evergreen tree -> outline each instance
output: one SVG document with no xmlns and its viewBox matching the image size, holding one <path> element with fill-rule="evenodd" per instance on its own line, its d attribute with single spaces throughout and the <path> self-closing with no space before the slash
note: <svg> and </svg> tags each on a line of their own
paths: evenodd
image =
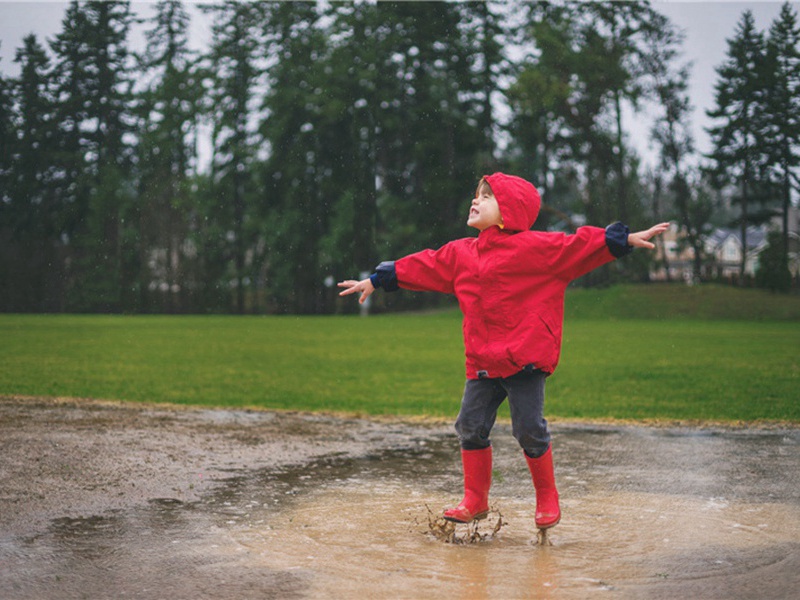
<svg viewBox="0 0 800 600">
<path fill-rule="evenodd" d="M 12 164 L 7 175 L 7 201 L 4 222 L 11 230 L 7 243 L 14 246 L 16 258 L 8 260 L 15 266 L 16 277 L 10 283 L 6 300 L 16 311 L 57 310 L 60 306 L 60 266 L 59 252 L 62 217 L 53 182 L 56 175 L 51 165 L 54 136 L 54 104 L 49 83 L 50 62 L 44 48 L 32 33 L 24 38 L 22 47 L 17 50 L 15 60 L 20 66 L 20 74 L 13 86 L 16 121 L 16 130 L 10 154 Z"/>
<path fill-rule="evenodd" d="M 161 0 L 157 5 L 151 28 L 146 31 L 147 48 L 140 60 L 142 75 L 149 80 L 147 87 L 139 95 L 138 191 L 139 255 L 137 267 L 140 305 L 143 310 L 182 311 L 192 306 L 191 294 L 203 277 L 197 271 L 196 248 L 190 238 L 190 226 L 193 199 L 191 189 L 192 175 L 196 168 L 196 153 L 193 143 L 196 139 L 202 89 L 195 64 L 195 56 L 188 46 L 189 16 L 179 0 Z"/>
<path fill-rule="evenodd" d="M 10 191 L 13 174 L 13 161 L 14 141 L 16 137 L 16 128 L 13 116 L 12 83 L 0 73 L 0 310 L 13 310 L 14 304 L 11 299 L 14 286 L 14 276 L 11 270 L 14 263 L 13 252 L 15 248 L 11 241 L 13 230 L 11 212 L 12 197 Z"/>
<path fill-rule="evenodd" d="M 387 25 L 386 35 L 380 38 L 382 54 L 386 58 L 380 70 L 394 75 L 394 80 L 381 89 L 380 134 L 378 144 L 379 208 L 380 236 L 392 250 L 381 255 L 400 255 L 427 246 L 437 246 L 455 237 L 464 235 L 464 215 L 478 178 L 475 172 L 486 155 L 485 127 L 478 126 L 486 114 L 486 73 L 494 71 L 495 66 L 483 64 L 494 59 L 491 53 L 475 60 L 475 38 L 463 31 L 470 15 L 454 4 L 437 2 L 387 3 L 378 6 L 380 20 Z"/>
<path fill-rule="evenodd" d="M 719 182 L 732 181 L 738 188 L 738 200 L 741 210 L 739 222 L 743 252 L 740 270 L 740 283 L 744 282 L 746 261 L 747 229 L 752 220 L 751 205 L 753 201 L 763 200 L 763 184 L 765 180 L 766 159 L 764 137 L 764 117 L 767 113 L 765 93 L 765 44 L 763 34 L 757 31 L 752 13 L 745 10 L 738 25 L 734 37 L 728 40 L 727 60 L 717 68 L 718 79 L 715 85 L 715 107 L 706 114 L 719 123 L 708 129 L 714 148 L 710 156 L 713 162 L 713 168 Z"/>
<path fill-rule="evenodd" d="M 693 273 L 695 280 L 699 281 L 702 274 L 704 246 L 702 236 L 706 232 L 711 212 L 711 206 L 699 192 L 699 186 L 691 182 L 691 170 L 687 160 L 695 153 L 690 117 L 693 109 L 688 94 L 690 65 L 684 65 L 676 69 L 674 63 L 678 58 L 684 35 L 662 15 L 657 15 L 651 35 L 647 39 L 649 45 L 643 65 L 652 81 L 652 91 L 661 111 L 652 129 L 652 137 L 660 149 L 659 155 L 658 176 L 666 179 L 671 196 L 671 202 L 693 254 Z M 656 221 L 662 221 L 673 216 L 666 213 L 658 212 L 654 216 Z"/>
<path fill-rule="evenodd" d="M 12 157 L 13 141 L 16 137 L 16 129 L 13 116 L 12 82 L 0 73 L 0 215 L 3 215 L 6 205 L 10 203 L 9 191 L 10 187 L 9 180 L 12 170 Z"/>
<path fill-rule="evenodd" d="M 756 285 L 774 292 L 786 293 L 790 291 L 792 276 L 786 260 L 786 252 L 783 246 L 783 237 L 780 232 L 770 232 L 767 245 L 759 255 L 759 263 L 756 272 Z"/>
<path fill-rule="evenodd" d="M 62 24 L 62 29 L 51 42 L 51 48 L 54 55 L 53 71 L 51 77 L 56 105 L 56 133 L 53 165 L 57 174 L 55 183 L 58 200 L 63 209 L 64 231 L 70 252 L 87 211 L 89 182 L 83 170 L 85 150 L 87 145 L 81 130 L 81 124 L 89 118 L 86 100 L 89 94 L 85 81 L 85 73 L 90 67 L 87 45 L 83 41 L 84 31 L 89 27 L 86 22 L 87 17 L 77 0 L 73 0 L 66 9 Z"/>
<path fill-rule="evenodd" d="M 321 28 L 316 4 L 311 2 L 269 4 L 265 25 L 269 88 L 263 104 L 264 119 L 261 124 L 261 130 L 270 153 L 264 169 L 264 198 L 262 202 L 266 259 L 264 270 L 272 301 L 279 312 L 315 313 L 324 310 L 324 273 L 319 270 L 322 238 L 328 230 L 333 203 L 356 202 L 353 193 L 369 194 L 368 190 L 353 191 L 363 178 L 360 165 L 351 165 L 354 149 L 352 143 L 353 127 L 357 126 L 354 104 L 362 98 L 345 93 L 348 87 L 359 87 L 363 64 L 356 63 L 353 55 L 347 57 L 348 62 L 331 63 L 327 34 Z M 325 182 L 337 173 L 337 182 L 352 167 L 351 179 L 340 192 L 325 188 Z M 339 219 L 346 219 L 345 206 L 339 206 Z M 342 69 L 350 70 L 350 77 L 341 74 Z M 365 143 L 369 144 L 370 133 L 367 129 Z"/>
<path fill-rule="evenodd" d="M 570 217 L 565 213 L 571 201 L 577 194 L 569 183 L 575 179 L 569 175 L 575 169 L 569 165 L 571 159 L 568 128 L 571 109 L 569 102 L 572 91 L 572 69 L 570 65 L 575 61 L 574 16 L 567 5 L 533 4 L 528 17 L 528 30 L 537 50 L 520 64 L 519 73 L 508 92 L 513 117 L 509 128 L 512 133 L 512 147 L 514 171 L 534 182 L 542 193 L 543 207 L 537 227 L 546 225 L 551 216 L 572 228 Z"/>
<path fill-rule="evenodd" d="M 15 142 L 13 177 L 9 187 L 13 198 L 12 207 L 17 213 L 16 230 L 24 235 L 35 234 L 35 237 L 53 237 L 59 230 L 58 218 L 48 186 L 51 175 L 49 167 L 48 150 L 53 138 L 53 114 L 54 106 L 48 83 L 49 71 L 49 60 L 44 49 L 32 33 L 24 38 L 22 47 L 17 50 L 15 60 L 20 66 L 20 75 L 15 86 L 15 92 L 18 117 L 17 134 Z"/>
<path fill-rule="evenodd" d="M 456 6 L 461 12 L 460 18 L 462 39 L 460 43 L 466 50 L 468 61 L 457 60 L 450 68 L 463 73 L 459 77 L 471 82 L 470 89 L 474 90 L 470 102 L 466 106 L 470 125 L 473 121 L 480 135 L 477 166 L 480 173 L 488 173 L 497 169 L 497 160 L 495 156 L 497 148 L 497 138 L 500 133 L 494 107 L 495 98 L 504 91 L 503 79 L 511 73 L 513 68 L 504 51 L 505 45 L 511 42 L 512 34 L 505 25 L 507 15 L 497 13 L 489 1 L 484 0 L 476 2 L 462 3 Z"/>
<path fill-rule="evenodd" d="M 800 182 L 797 169 L 800 164 L 800 27 L 797 22 L 797 15 L 786 2 L 782 7 L 779 17 L 772 23 L 767 41 L 767 80 L 765 134 L 772 174 L 777 183 L 781 199 L 782 227 L 782 237 L 780 246 L 783 250 L 783 260 L 788 270 L 789 234 L 789 213 L 793 191 L 798 189 Z"/>
<path fill-rule="evenodd" d="M 322 152 L 316 164 L 323 175 L 321 182 L 323 202 L 316 209 L 329 211 L 329 217 L 325 219 L 324 232 L 319 246 L 318 267 L 314 282 L 308 282 L 312 289 L 319 288 L 319 281 L 327 277 L 330 284 L 338 273 L 358 273 L 377 264 L 375 232 L 377 220 L 376 178 L 377 140 L 379 132 L 379 99 L 385 75 L 379 72 L 379 41 L 382 31 L 376 8 L 366 3 L 334 5 L 327 16 L 333 19 L 330 29 L 325 32 L 328 42 L 323 61 L 325 65 L 323 74 L 326 102 L 319 107 L 319 121 L 315 124 L 314 135 L 319 136 L 322 147 L 333 149 L 330 153 Z M 325 291 L 329 296 L 338 290 Z"/>
<path fill-rule="evenodd" d="M 129 2 L 88 1 L 82 4 L 73 1 L 65 14 L 63 31 L 54 40 L 59 132 L 59 166 L 62 176 L 60 191 L 72 209 L 68 224 L 71 264 L 68 304 L 73 310 L 120 311 L 130 302 L 130 289 L 125 285 L 136 253 L 135 231 L 130 229 L 130 215 L 133 199 L 129 173 L 132 153 L 127 135 L 131 130 L 129 64 L 127 37 L 132 20 Z"/>
<path fill-rule="evenodd" d="M 525 120 L 515 122 L 515 137 L 524 156 L 530 156 L 538 166 L 545 186 L 545 214 L 550 213 L 566 227 L 573 226 L 569 211 L 581 213 L 592 223 L 606 223 L 619 219 L 630 222 L 639 218 L 642 208 L 638 201 L 638 159 L 628 147 L 622 127 L 623 106 L 636 106 L 646 88 L 647 73 L 642 66 L 647 48 L 645 37 L 653 32 L 650 22 L 654 15 L 647 5 L 620 3 L 586 3 L 568 2 L 556 5 L 534 4 L 529 13 L 531 42 L 535 49 L 510 92 L 513 105 L 524 110 L 518 114 Z M 645 275 L 646 265 L 629 261 L 599 270 L 582 280 L 584 284 L 606 282 L 623 269 Z"/>
<path fill-rule="evenodd" d="M 589 20 L 584 25 L 584 35 L 589 52 L 599 52 L 598 56 L 592 57 L 592 65 L 600 67 L 600 78 L 585 71 L 586 82 L 600 87 L 592 92 L 604 104 L 613 121 L 609 128 L 612 145 L 608 157 L 613 160 L 616 183 L 616 201 L 612 202 L 614 217 L 628 223 L 640 215 L 631 190 L 635 183 L 635 168 L 625 138 L 623 124 L 623 104 L 627 102 L 635 110 L 646 91 L 648 38 L 662 35 L 664 31 L 660 27 L 664 20 L 645 2 L 617 2 L 603 1 L 583 4 Z"/>
<path fill-rule="evenodd" d="M 212 197 L 208 199 L 208 215 L 224 233 L 226 242 L 222 249 L 226 270 L 215 274 L 213 284 L 223 288 L 229 280 L 234 290 L 233 311 L 245 313 L 246 295 L 250 280 L 248 269 L 248 253 L 252 248 L 256 225 L 252 220 L 252 208 L 255 192 L 253 166 L 256 156 L 257 141 L 255 137 L 252 115 L 259 72 L 255 63 L 259 44 L 259 27 L 262 22 L 261 11 L 269 5 L 256 3 L 245 3 L 228 0 L 220 4 L 207 6 L 203 9 L 213 15 L 213 38 L 208 57 L 210 73 L 209 84 L 210 116 L 213 128 L 214 159 L 212 165 Z"/>
<path fill-rule="evenodd" d="M 607 222 L 613 219 L 631 220 L 637 216 L 639 210 L 632 191 L 637 185 L 636 161 L 625 140 L 622 125 L 622 112 L 624 103 L 636 106 L 645 90 L 646 72 L 641 64 L 645 61 L 646 36 L 652 35 L 653 27 L 649 24 L 656 14 L 647 6 L 636 3 L 567 3 L 557 5 L 543 4 L 535 5 L 530 12 L 532 42 L 536 51 L 512 87 L 512 99 L 529 125 L 515 128 L 517 138 L 530 135 L 531 140 L 521 145 L 539 165 L 545 183 L 551 180 L 547 194 L 565 210 L 570 203 L 557 197 L 566 193 L 572 195 L 573 207 L 586 214 L 591 222 Z M 551 175 L 551 164 L 559 164 L 558 176 Z M 555 184 L 561 187 L 561 195 L 554 188 Z"/>
</svg>

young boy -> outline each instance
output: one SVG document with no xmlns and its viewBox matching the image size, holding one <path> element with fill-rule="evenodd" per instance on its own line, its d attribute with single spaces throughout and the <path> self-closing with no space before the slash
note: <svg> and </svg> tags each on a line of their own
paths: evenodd
<svg viewBox="0 0 800 600">
<path fill-rule="evenodd" d="M 424 250 L 392 262 L 382 262 L 369 279 L 341 281 L 341 296 L 358 293 L 362 304 L 378 287 L 390 292 L 399 288 L 455 294 L 462 312 L 467 381 L 455 427 L 460 440 L 464 481 L 464 497 L 458 506 L 445 511 L 444 518 L 462 524 L 487 517 L 492 461 L 490 434 L 499 406 L 508 397 L 514 435 L 523 450 L 533 481 L 536 499 L 535 524 L 540 530 L 555 526 L 561 517 L 555 481 L 549 431 L 543 413 L 545 379 L 556 370 L 561 347 L 564 294 L 569 281 L 630 252 L 634 247 L 655 248 L 648 240 L 667 229 L 667 222 L 633 234 L 620 222 L 604 228 L 580 227 L 574 235 L 530 230 L 540 210 L 540 194 L 530 182 L 515 176 L 498 173 L 481 178 L 466 223 L 480 231 L 477 237 L 457 239 L 436 250 Z"/>
</svg>

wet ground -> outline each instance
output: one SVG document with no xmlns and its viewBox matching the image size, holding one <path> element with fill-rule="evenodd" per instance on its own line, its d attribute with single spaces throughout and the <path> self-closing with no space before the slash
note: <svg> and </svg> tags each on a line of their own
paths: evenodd
<svg viewBox="0 0 800 600">
<path fill-rule="evenodd" d="M 533 491 L 525 464 L 507 425 L 497 425 L 494 437 L 495 470 L 491 501 L 495 511 L 479 531 L 480 543 L 446 543 L 431 534 L 429 518 L 461 498 L 459 451 L 449 424 L 380 421 L 288 413 L 195 410 L 81 401 L 0 398 L 0 599 L 134 598 L 534 598 L 792 598 L 800 587 L 800 429 L 743 429 L 554 424 L 554 454 L 564 517 L 550 535 L 553 546 L 537 546 L 533 517 Z M 503 525 L 491 535 L 499 517 Z"/>
</svg>

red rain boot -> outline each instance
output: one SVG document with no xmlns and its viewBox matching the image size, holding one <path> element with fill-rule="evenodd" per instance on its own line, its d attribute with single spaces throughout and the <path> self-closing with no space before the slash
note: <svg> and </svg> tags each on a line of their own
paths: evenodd
<svg viewBox="0 0 800 600">
<path fill-rule="evenodd" d="M 539 458 L 532 458 L 523 452 L 532 477 L 536 493 L 536 501 L 535 524 L 540 529 L 546 529 L 554 526 L 559 523 L 561 516 L 559 505 L 559 498 L 555 482 L 551 447 Z"/>
<path fill-rule="evenodd" d="M 467 523 L 472 521 L 486 518 L 489 510 L 488 501 L 489 490 L 491 485 L 492 451 L 491 446 L 486 448 L 477 450 L 461 450 L 464 478 L 464 498 L 456 508 L 446 510 L 443 515 L 446 520 L 458 523 Z"/>
</svg>

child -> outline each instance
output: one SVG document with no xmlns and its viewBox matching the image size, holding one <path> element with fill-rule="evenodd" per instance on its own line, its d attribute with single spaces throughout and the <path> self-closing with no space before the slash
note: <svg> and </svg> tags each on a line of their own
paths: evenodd
<svg viewBox="0 0 800 600">
<path fill-rule="evenodd" d="M 543 414 L 545 378 L 556 370 L 561 346 L 564 294 L 570 281 L 637 248 L 655 248 L 648 240 L 667 229 L 667 222 L 633 234 L 620 222 L 604 228 L 580 227 L 574 235 L 530 230 L 540 210 L 540 194 L 530 182 L 515 176 L 497 173 L 481 178 L 466 224 L 479 230 L 479 236 L 455 240 L 436 250 L 424 250 L 392 262 L 382 262 L 371 277 L 360 281 L 351 280 L 340 282 L 341 296 L 358 293 L 362 304 L 378 287 L 390 292 L 399 288 L 455 294 L 462 312 L 467 381 L 455 427 L 460 440 L 464 481 L 464 498 L 458 506 L 444 512 L 444 519 L 462 524 L 487 517 L 492 461 L 490 434 L 499 406 L 508 397 L 514 435 L 523 450 L 533 481 L 536 498 L 535 524 L 540 530 L 555 526 L 561 518 L 554 476 L 550 436 Z"/>
</svg>

